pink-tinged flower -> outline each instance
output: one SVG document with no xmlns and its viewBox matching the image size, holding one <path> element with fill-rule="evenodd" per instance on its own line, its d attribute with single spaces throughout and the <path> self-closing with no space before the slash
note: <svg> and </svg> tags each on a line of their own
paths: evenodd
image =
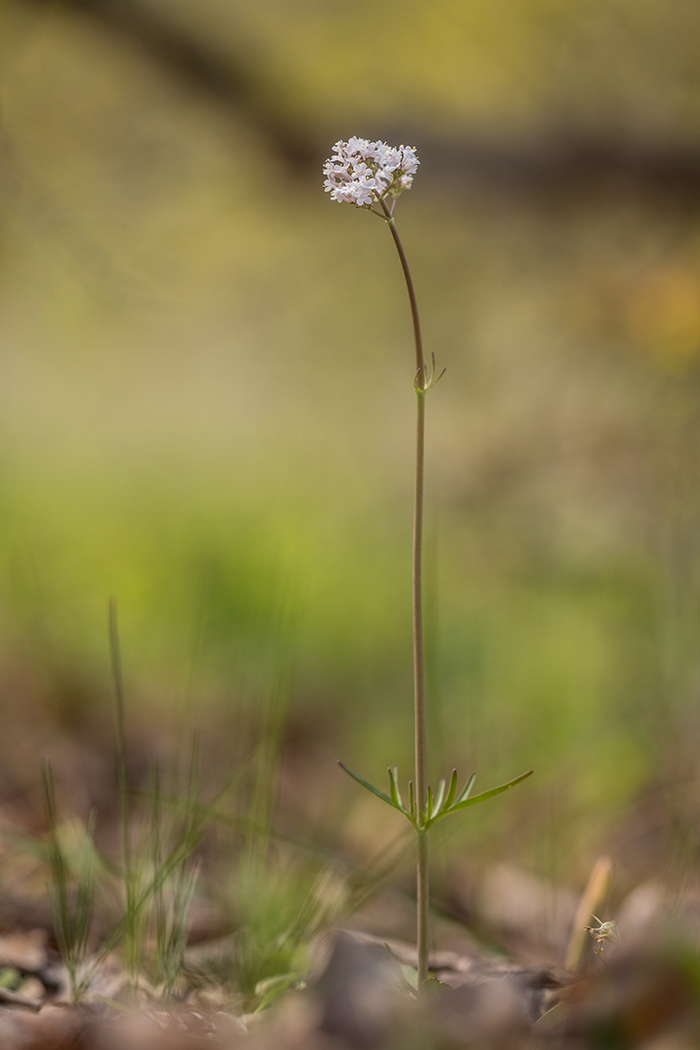
<svg viewBox="0 0 700 1050">
<path fill-rule="evenodd" d="M 395 198 L 412 184 L 413 178 L 419 164 L 415 148 L 406 146 L 392 147 L 381 141 L 374 142 L 353 136 L 346 142 L 341 140 L 335 144 L 331 158 L 324 163 L 323 171 L 325 176 L 324 187 L 334 201 L 352 203 L 359 207 L 371 208 L 373 203 L 389 198 Z"/>
</svg>

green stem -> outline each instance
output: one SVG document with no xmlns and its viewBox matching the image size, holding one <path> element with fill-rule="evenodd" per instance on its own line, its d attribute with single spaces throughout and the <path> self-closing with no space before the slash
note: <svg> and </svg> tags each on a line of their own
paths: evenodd
<svg viewBox="0 0 700 1050">
<path fill-rule="evenodd" d="M 127 763 L 126 725 L 123 673 L 118 624 L 117 599 L 111 598 L 109 604 L 109 622 L 110 644 L 116 703 L 117 769 L 117 781 L 119 804 L 119 816 L 121 828 L 122 863 L 125 897 L 126 915 L 132 916 L 134 905 L 134 885 L 132 861 L 130 816 Z M 132 940 L 129 945 L 129 960 L 130 976 L 133 980 L 135 974 L 134 945 Z"/>
<path fill-rule="evenodd" d="M 427 816 L 427 773 L 425 707 L 425 689 L 422 588 L 422 555 L 424 487 L 425 405 L 425 394 L 420 390 L 417 395 L 416 452 L 414 498 L 412 585 L 414 676 L 414 713 L 415 767 L 418 819 L 419 825 L 423 824 Z"/>
<path fill-rule="evenodd" d="M 425 367 L 418 307 L 412 279 L 406 256 L 392 213 L 382 199 L 381 205 L 398 253 L 408 293 L 413 323 L 417 370 L 414 384 L 417 396 L 416 444 L 412 565 L 412 600 L 413 622 L 415 779 L 418 826 L 417 902 L 418 988 L 422 987 L 428 972 L 429 916 L 428 848 L 427 830 L 422 830 L 427 818 L 427 773 L 425 707 L 425 679 L 423 633 L 422 572 L 425 428 L 425 396 L 428 380 Z"/>
<path fill-rule="evenodd" d="M 428 852 L 428 832 L 423 830 L 418 832 L 417 891 L 418 941 L 417 945 L 418 955 L 418 970 L 417 989 L 421 991 L 428 976 L 429 944 L 429 875 Z"/>
<path fill-rule="evenodd" d="M 404 249 L 392 214 L 384 200 L 380 201 L 399 256 L 409 297 L 413 324 L 416 356 L 416 366 L 419 385 L 424 385 L 425 372 L 421 330 L 417 302 L 413 283 Z"/>
</svg>

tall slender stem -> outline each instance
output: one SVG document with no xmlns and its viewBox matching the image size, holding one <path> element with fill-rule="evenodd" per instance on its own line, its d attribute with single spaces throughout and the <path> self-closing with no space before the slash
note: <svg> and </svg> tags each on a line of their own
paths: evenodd
<svg viewBox="0 0 700 1050">
<path fill-rule="evenodd" d="M 418 964 L 417 988 L 420 993 L 424 984 L 428 977 L 429 949 L 429 872 L 428 849 L 428 834 L 426 830 L 418 831 L 417 838 L 418 842 L 417 869 L 417 942 Z"/>
<path fill-rule="evenodd" d="M 424 359 L 421 330 L 416 296 L 410 271 L 405 253 L 392 213 L 382 198 L 380 202 L 392 235 L 400 260 L 409 296 L 414 332 L 416 359 L 416 364 L 418 383 L 423 387 L 424 379 Z"/>
<path fill-rule="evenodd" d="M 110 644 L 116 703 L 117 769 L 117 777 L 125 884 L 128 897 L 131 890 L 131 865 L 130 824 L 126 743 L 124 687 L 116 599 L 111 598 L 109 604 L 109 622 Z"/>
<path fill-rule="evenodd" d="M 124 886 L 126 914 L 129 918 L 129 930 L 132 935 L 127 938 L 127 963 L 130 979 L 135 980 L 137 964 L 136 957 L 137 948 L 133 933 L 135 894 L 134 874 L 132 862 L 130 815 L 127 760 L 126 727 L 124 686 L 118 623 L 117 603 L 115 598 L 111 598 L 109 604 L 109 624 L 110 644 L 116 703 L 117 769 L 117 782 L 119 802 L 119 816 L 121 828 L 123 881 Z"/>
<path fill-rule="evenodd" d="M 417 393 L 416 445 L 412 566 L 413 655 L 414 659 L 414 714 L 415 768 L 419 823 L 422 825 L 427 816 L 427 769 L 426 746 L 424 649 L 423 634 L 422 577 L 423 504 L 424 497 L 425 395 L 422 390 Z"/>
<path fill-rule="evenodd" d="M 425 395 L 428 384 L 423 351 L 419 314 L 413 282 L 404 249 L 391 211 L 382 198 L 381 205 L 398 253 L 409 297 L 414 331 L 416 359 L 416 374 L 414 384 L 417 397 L 416 444 L 412 567 L 412 601 L 413 623 L 415 778 L 418 822 L 417 908 L 418 989 L 422 988 L 428 974 L 429 924 L 429 889 L 428 834 L 423 828 L 427 818 L 427 770 L 426 747 L 424 648 L 423 641 L 422 558 L 424 487 L 425 429 Z"/>
</svg>

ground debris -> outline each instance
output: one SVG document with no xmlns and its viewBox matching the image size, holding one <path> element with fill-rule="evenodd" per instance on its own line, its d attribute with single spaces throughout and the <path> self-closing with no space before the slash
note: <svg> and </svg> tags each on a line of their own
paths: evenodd
<svg viewBox="0 0 700 1050">
<path fill-rule="evenodd" d="M 358 1050 L 383 1045 L 395 1024 L 395 1015 L 400 1000 L 401 974 L 399 963 L 384 944 L 363 940 L 341 930 L 335 937 L 326 967 L 316 984 L 315 991 L 319 1004 L 318 1030 L 334 1037 L 345 1046 Z"/>
<path fill-rule="evenodd" d="M 607 1047 L 623 1050 L 696 1050 L 700 1043 L 700 956 L 695 948 L 666 931 L 666 937 L 620 950 L 608 963 L 593 959 L 594 967 L 579 977 L 553 967 L 534 967 L 485 958 L 444 959 L 442 952 L 431 957 L 432 973 L 439 976 L 419 999 L 397 991 L 397 982 L 390 979 L 392 957 L 395 974 L 411 962 L 413 949 L 390 942 L 385 958 L 380 955 L 380 939 L 345 933 L 337 936 L 328 966 L 315 991 L 320 1004 L 314 1022 L 307 1016 L 306 1046 L 327 1046 L 319 1037 L 332 1034 L 332 1045 L 350 1050 L 550 1050 L 596 1050 Z M 370 1022 L 357 1014 L 364 994 L 371 1003 Z M 381 986 L 387 989 L 382 1010 L 373 996 Z M 295 1048 L 305 1042 L 297 1035 L 292 1044 Z"/>
<path fill-rule="evenodd" d="M 169 1000 L 144 978 L 135 983 L 126 976 L 122 959 L 116 951 L 97 963 L 79 1007 L 69 1002 L 60 963 L 43 930 L 0 935 L 0 1050 L 195 1050 L 204 1046 L 219 1050 L 601 1050 L 696 1050 L 700 1044 L 700 905 L 693 895 L 671 902 L 659 886 L 649 883 L 634 890 L 590 932 L 599 937 L 619 925 L 621 937 L 612 952 L 608 936 L 603 958 L 589 951 L 571 970 L 539 961 L 539 950 L 516 958 L 452 938 L 458 950 L 431 952 L 429 961 L 430 979 L 420 997 L 415 992 L 417 953 L 414 945 L 353 930 L 340 930 L 318 937 L 309 948 L 310 971 L 303 982 L 291 983 L 269 1008 L 264 1001 L 252 1016 L 239 1017 L 246 1000 L 225 980 L 195 981 L 202 951 L 218 951 L 230 963 L 235 935 L 227 935 L 191 949 L 177 996 Z"/>
<path fill-rule="evenodd" d="M 84 1019 L 80 1011 L 74 1008 L 49 1005 L 35 1013 L 21 1008 L 0 1008 L 0 1046 L 5 1050 L 76 1050 L 83 1047 Z"/>
<path fill-rule="evenodd" d="M 85 1050 L 195 1050 L 204 1046 L 217 1050 L 227 1050 L 248 1033 L 246 1027 L 237 1017 L 223 1011 L 205 1012 L 189 1006 L 163 1003 L 159 1005 L 119 1011 L 110 1011 L 94 1015 L 86 1026 L 84 1036 Z"/>
<path fill-rule="evenodd" d="M 432 980 L 419 998 L 411 988 L 411 973 L 416 951 L 409 945 L 348 931 L 337 931 L 321 946 L 319 970 L 307 989 L 288 992 L 271 1008 L 260 1012 L 247 1025 L 231 1011 L 192 1000 L 178 1003 L 153 999 L 120 1003 L 94 998 L 80 1007 L 48 1003 L 34 1012 L 20 1005 L 0 1007 L 0 1050 L 193 1050 L 205 1046 L 220 1050 L 516 1050 L 696 1050 L 700 1043 L 700 957 L 697 948 L 668 931 L 656 940 L 624 942 L 607 964 L 593 957 L 593 966 L 578 976 L 553 967 L 523 965 L 502 959 L 437 952 L 431 958 Z"/>
<path fill-rule="evenodd" d="M 64 1005 L 46 1005 L 36 1013 L 21 1009 L 0 1008 L 0 1047 L 4 1050 L 197 1050 L 204 1046 L 217 1050 L 229 1050 L 248 1034 L 246 1027 L 237 1017 L 223 1011 L 206 1013 L 187 1006 L 161 1003 L 158 1008 L 141 1006 L 130 1009 L 114 1009 L 105 1003 L 101 1008 Z"/>
</svg>

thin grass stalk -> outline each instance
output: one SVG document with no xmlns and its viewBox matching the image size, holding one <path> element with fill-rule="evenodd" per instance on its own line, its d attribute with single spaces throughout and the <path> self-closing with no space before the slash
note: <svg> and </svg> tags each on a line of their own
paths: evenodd
<svg viewBox="0 0 700 1050">
<path fill-rule="evenodd" d="M 122 876 L 124 889 L 126 926 L 124 933 L 126 962 L 130 978 L 134 981 L 137 977 L 139 949 L 139 920 L 141 916 L 135 905 L 138 894 L 136 875 L 133 863 L 131 840 L 131 818 L 129 797 L 126 730 L 125 697 L 118 619 L 117 600 L 111 597 L 109 604 L 109 625 L 110 647 L 116 706 L 116 741 L 117 745 L 116 766 L 122 858 Z"/>
<path fill-rule="evenodd" d="M 157 760 L 153 765 L 151 771 L 151 827 L 150 832 L 153 873 L 159 872 L 162 864 L 162 818 L 160 772 Z M 155 925 L 155 950 L 156 968 L 158 980 L 162 981 L 162 960 L 165 956 L 165 937 L 166 919 L 163 886 L 159 884 L 154 891 L 153 900 L 153 910 Z"/>
<path fill-rule="evenodd" d="M 50 895 L 56 936 L 61 954 L 72 978 L 72 955 L 70 910 L 68 881 L 69 877 L 68 867 L 58 834 L 58 824 L 52 768 L 48 760 L 43 760 L 41 766 L 42 784 L 46 822 L 49 832 L 49 855 L 51 876 Z"/>
<path fill-rule="evenodd" d="M 172 876 L 189 858 L 201 841 L 204 831 L 203 826 L 187 832 L 167 854 L 163 859 L 160 867 L 146 883 L 134 893 L 132 906 L 115 925 L 95 956 L 95 966 L 99 965 L 102 961 L 137 929 L 142 922 L 144 910 Z"/>
<path fill-rule="evenodd" d="M 49 856 L 51 879 L 48 889 L 56 937 L 62 959 L 68 972 L 72 1000 L 78 1003 L 88 984 L 91 975 L 85 966 L 94 906 L 94 858 L 93 847 L 94 813 L 90 815 L 85 831 L 83 846 L 87 850 L 77 859 L 77 880 L 74 876 L 60 839 L 53 775 L 50 763 L 44 759 L 41 769 L 45 811 L 49 837 Z M 74 897 L 71 901 L 71 882 L 76 882 Z"/>
<path fill-rule="evenodd" d="M 116 706 L 116 740 L 117 746 L 116 767 L 120 820 L 123 872 L 127 895 L 127 907 L 130 902 L 129 895 L 131 891 L 131 853 L 127 761 L 126 728 L 124 688 L 116 599 L 112 598 L 109 603 L 109 625 L 110 647 Z"/>
<path fill-rule="evenodd" d="M 292 666 L 294 619 L 294 606 L 293 597 L 287 596 L 287 601 L 283 599 L 279 611 L 272 674 L 260 732 L 260 742 L 256 758 L 256 765 L 246 841 L 245 868 L 254 879 L 265 863 L 271 835 L 272 816 L 282 742 L 287 712 L 292 674 Z"/>
</svg>

